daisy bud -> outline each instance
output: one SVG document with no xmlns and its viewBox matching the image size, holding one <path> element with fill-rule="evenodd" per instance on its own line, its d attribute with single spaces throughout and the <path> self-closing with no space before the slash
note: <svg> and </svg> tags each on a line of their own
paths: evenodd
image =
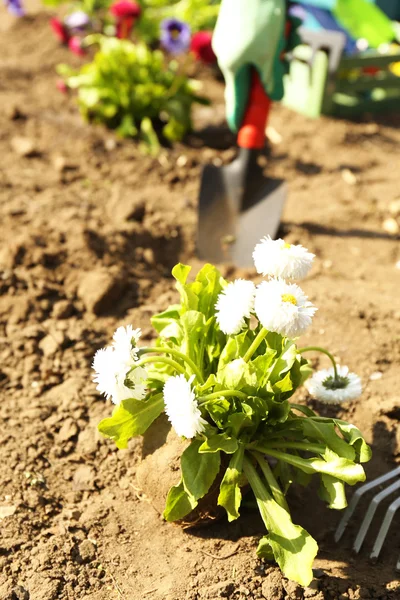
<svg viewBox="0 0 400 600">
<path fill-rule="evenodd" d="M 227 285 L 225 289 L 219 294 L 215 307 L 216 311 L 216 319 L 221 331 L 228 335 L 233 335 L 239 333 L 245 324 L 245 319 L 249 318 L 254 306 L 255 285 L 250 281 L 238 279 Z"/>
<path fill-rule="evenodd" d="M 202 418 L 195 395 L 191 387 L 192 377 L 188 382 L 183 374 L 178 376 L 170 377 L 166 382 L 164 386 L 163 391 L 165 406 L 165 411 L 173 427 L 178 435 L 190 439 L 203 432 L 207 422 Z"/>
<path fill-rule="evenodd" d="M 253 254 L 253 258 L 256 270 L 265 276 L 269 276 L 283 278 L 302 279 L 306 276 L 311 268 L 315 255 L 309 252 L 307 249 L 300 245 L 287 244 L 283 239 L 273 240 L 269 235 L 260 241 L 255 247 Z"/>
<path fill-rule="evenodd" d="M 289 284 L 281 279 L 270 279 L 272 280 L 262 282 L 257 288 L 255 294 L 255 312 L 257 317 L 263 326 L 269 331 L 278 333 L 286 337 L 293 338 L 299 336 L 308 328 L 317 309 L 308 299 L 299 286 L 295 284 Z"/>
<path fill-rule="evenodd" d="M 349 372 L 348 366 L 338 366 L 336 379 L 333 367 L 315 372 L 311 378 L 305 382 L 305 387 L 314 398 L 328 404 L 339 404 L 343 402 L 353 400 L 359 397 L 362 392 L 362 386 L 361 379 L 356 374 Z"/>
</svg>

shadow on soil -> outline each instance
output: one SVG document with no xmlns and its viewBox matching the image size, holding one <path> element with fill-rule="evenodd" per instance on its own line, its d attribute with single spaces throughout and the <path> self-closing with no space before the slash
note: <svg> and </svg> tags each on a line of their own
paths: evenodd
<svg viewBox="0 0 400 600">
<path fill-rule="evenodd" d="M 288 494 L 288 500 L 294 522 L 301 525 L 317 540 L 319 547 L 318 558 L 324 562 L 323 569 L 316 569 L 316 577 L 321 578 L 320 589 L 331 591 L 324 597 L 338 599 L 350 588 L 360 587 L 357 598 L 394 600 L 400 597 L 398 589 L 389 592 L 385 584 L 397 579 L 395 568 L 398 559 L 400 538 L 399 520 L 394 520 L 378 561 L 372 561 L 369 556 L 384 515 L 390 503 L 396 496 L 395 492 L 379 507 L 360 553 L 356 555 L 352 549 L 353 542 L 369 505 L 375 492 L 367 493 L 365 498 L 361 501 L 340 542 L 336 544 L 334 540 L 334 534 L 343 513 L 331 510 L 318 498 L 317 478 L 307 489 L 296 485 Z M 212 527 L 188 530 L 188 534 L 205 539 L 220 539 L 235 542 L 253 535 L 257 541 L 266 531 L 257 509 L 254 497 L 249 493 L 242 506 L 241 516 L 238 521 L 228 524 L 225 520 L 217 522 Z M 373 456 L 371 462 L 365 465 L 368 480 L 370 481 L 396 467 L 389 459 L 393 435 L 382 420 L 375 424 L 372 444 Z M 340 569 L 341 578 L 331 574 L 333 568 Z M 335 407 L 328 407 L 333 411 L 329 416 L 338 416 Z M 352 496 L 352 490 L 348 488 L 348 497 Z M 375 490 L 376 495 L 382 488 Z"/>
<path fill-rule="evenodd" d="M 291 227 L 302 228 L 308 231 L 309 233 L 314 234 L 339 237 L 354 237 L 370 239 L 382 239 L 395 241 L 398 237 L 393 235 L 382 232 L 363 229 L 354 228 L 346 230 L 339 229 L 332 227 L 328 227 L 315 223 L 305 221 L 305 222 L 296 223 L 286 222 L 282 224 L 282 230 L 285 234 L 293 228 Z"/>
</svg>

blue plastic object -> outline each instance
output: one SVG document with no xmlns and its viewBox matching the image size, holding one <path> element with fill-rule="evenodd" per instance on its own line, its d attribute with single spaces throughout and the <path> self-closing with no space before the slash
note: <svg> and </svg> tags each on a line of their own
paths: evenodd
<svg viewBox="0 0 400 600">
<path fill-rule="evenodd" d="M 356 41 L 349 35 L 347 31 L 342 28 L 337 22 L 333 16 L 329 11 L 324 9 L 318 8 L 309 4 L 305 4 L 303 5 L 307 12 L 309 14 L 317 21 L 322 29 L 329 31 L 335 31 L 343 33 L 345 36 L 345 45 L 344 50 L 345 54 L 351 54 L 355 52 L 356 48 Z M 302 24 L 306 27 L 304 23 Z"/>
</svg>

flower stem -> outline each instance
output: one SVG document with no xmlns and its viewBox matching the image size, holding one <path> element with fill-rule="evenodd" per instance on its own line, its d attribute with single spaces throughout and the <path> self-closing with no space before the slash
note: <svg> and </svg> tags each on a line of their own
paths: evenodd
<svg viewBox="0 0 400 600">
<path fill-rule="evenodd" d="M 284 441 L 276 442 L 271 441 L 270 444 L 266 443 L 262 445 L 262 449 L 259 445 L 256 445 L 254 449 L 259 452 L 263 452 L 268 454 L 270 450 L 279 449 L 290 449 L 306 451 L 313 452 L 320 454 L 324 452 L 326 448 L 323 444 L 314 444 L 306 442 L 288 442 Z"/>
<path fill-rule="evenodd" d="M 256 459 L 262 471 L 268 485 L 277 503 L 283 508 L 289 512 L 289 508 L 286 501 L 284 494 L 281 489 L 268 463 L 264 458 L 262 454 L 257 452 L 252 453 Z"/>
<path fill-rule="evenodd" d="M 244 393 L 237 390 L 220 390 L 222 391 L 214 392 L 205 396 L 203 396 L 199 399 L 201 402 L 220 398 L 221 397 L 236 397 L 245 400 L 249 397 Z"/>
<path fill-rule="evenodd" d="M 308 346 L 310 347 L 305 347 L 298 349 L 298 352 L 301 353 L 312 351 L 320 352 L 328 356 L 332 363 L 334 371 L 334 378 L 337 382 L 338 378 L 337 367 L 336 362 L 333 356 L 330 352 L 323 348 L 315 346 Z"/>
<path fill-rule="evenodd" d="M 140 348 L 140 354 L 155 353 L 165 353 L 169 354 L 186 362 L 196 376 L 200 384 L 204 384 L 204 380 L 201 372 L 197 366 L 189 357 L 177 350 L 168 347 L 160 346 L 161 347 L 152 348 L 150 347 Z"/>
<path fill-rule="evenodd" d="M 186 371 L 180 364 L 173 360 L 167 357 L 163 357 L 157 356 L 153 357 L 149 356 L 150 357 L 145 357 L 136 362 L 135 362 L 134 366 L 131 371 L 138 367 L 142 366 L 149 363 L 159 363 L 166 364 L 173 367 L 175 370 L 184 375 L 186 375 Z"/>
<path fill-rule="evenodd" d="M 263 327 L 259 332 L 247 351 L 244 356 L 243 359 L 246 363 L 248 362 L 268 333 L 267 329 Z"/>
</svg>

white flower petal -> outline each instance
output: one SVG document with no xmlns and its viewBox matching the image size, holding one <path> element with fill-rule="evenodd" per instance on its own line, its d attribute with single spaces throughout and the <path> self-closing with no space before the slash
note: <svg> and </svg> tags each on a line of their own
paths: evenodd
<svg viewBox="0 0 400 600">
<path fill-rule="evenodd" d="M 113 393 L 115 384 L 115 357 L 113 349 L 110 346 L 97 351 L 94 357 L 92 366 L 96 373 L 92 380 L 97 384 L 96 389 L 107 397 L 107 399 L 111 397 Z"/>
<path fill-rule="evenodd" d="M 215 306 L 216 310 L 216 318 L 221 331 L 228 335 L 238 334 L 245 325 L 245 319 L 249 318 L 254 306 L 254 301 L 255 285 L 250 281 L 238 279 L 228 284 L 228 285 L 219 295 Z"/>
<path fill-rule="evenodd" d="M 146 396 L 146 383 L 148 375 L 145 369 L 141 367 L 134 368 L 137 357 L 137 351 L 136 344 L 140 336 L 140 329 L 133 330 L 131 326 L 118 328 L 114 334 L 113 339 L 113 345 L 97 351 L 94 358 L 92 366 L 96 373 L 93 379 L 97 386 L 97 390 L 118 405 L 123 400 L 130 398 L 141 400 Z M 129 373 L 129 386 L 124 384 Z"/>
<path fill-rule="evenodd" d="M 362 392 L 362 386 L 361 379 L 356 374 L 349 372 L 348 366 L 343 366 L 337 365 L 337 372 L 340 380 L 343 387 L 336 388 L 333 384 L 334 376 L 334 371 L 333 367 L 315 372 L 312 377 L 305 382 L 305 387 L 314 398 L 328 404 L 339 404 L 343 402 L 353 400 L 359 397 Z"/>
<path fill-rule="evenodd" d="M 190 439 L 204 431 L 204 428 L 207 423 L 202 417 L 193 391 L 191 388 L 191 382 L 186 380 L 185 375 L 180 375 L 169 378 L 164 385 L 163 392 L 165 404 L 165 411 L 173 427 L 178 435 Z"/>
<path fill-rule="evenodd" d="M 115 332 L 113 336 L 113 342 L 112 346 L 116 352 L 120 357 L 121 362 L 131 363 L 131 361 L 136 359 L 138 350 L 137 346 L 141 333 L 141 329 L 133 329 L 130 324 L 126 327 L 120 326 Z"/>
<path fill-rule="evenodd" d="M 317 309 L 308 299 L 299 286 L 295 284 L 290 284 L 280 279 L 270 279 L 272 280 L 262 282 L 256 289 L 254 306 L 256 315 L 263 326 L 270 331 L 278 333 L 286 337 L 293 338 L 299 336 L 308 328 Z"/>
<path fill-rule="evenodd" d="M 253 254 L 253 258 L 256 270 L 265 276 L 269 276 L 283 278 L 301 279 L 306 276 L 311 268 L 315 255 L 310 252 L 301 245 L 286 244 L 283 239 L 273 240 L 269 235 L 260 241 L 255 247 Z"/>
</svg>

